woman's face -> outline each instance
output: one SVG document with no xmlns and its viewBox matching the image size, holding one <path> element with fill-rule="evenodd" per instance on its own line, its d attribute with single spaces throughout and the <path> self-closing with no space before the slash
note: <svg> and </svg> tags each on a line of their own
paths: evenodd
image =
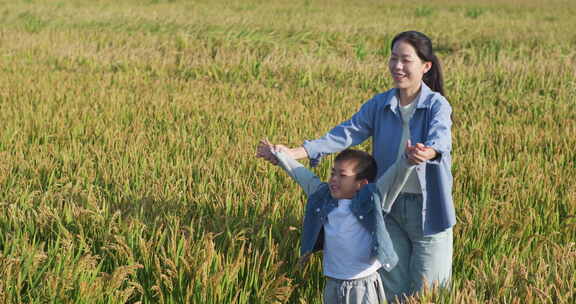
<svg viewBox="0 0 576 304">
<path fill-rule="evenodd" d="M 423 62 L 418 56 L 416 51 L 412 45 L 404 41 L 397 41 L 393 46 L 391 56 L 389 60 L 389 69 L 396 88 L 401 89 L 406 89 L 419 90 L 423 76 L 432 66 L 432 62 Z"/>
</svg>

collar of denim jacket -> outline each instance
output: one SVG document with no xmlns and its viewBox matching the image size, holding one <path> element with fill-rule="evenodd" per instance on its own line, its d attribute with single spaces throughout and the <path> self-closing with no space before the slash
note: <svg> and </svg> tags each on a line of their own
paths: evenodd
<svg viewBox="0 0 576 304">
<path fill-rule="evenodd" d="M 433 92 L 422 80 L 421 84 L 421 88 L 418 96 L 416 102 L 416 109 L 424 109 L 428 107 L 428 102 L 427 104 L 428 96 Z M 397 115 L 399 114 L 398 110 L 399 104 L 398 94 L 398 89 L 395 88 L 391 91 L 392 95 L 389 101 L 389 105 L 391 110 Z"/>
</svg>

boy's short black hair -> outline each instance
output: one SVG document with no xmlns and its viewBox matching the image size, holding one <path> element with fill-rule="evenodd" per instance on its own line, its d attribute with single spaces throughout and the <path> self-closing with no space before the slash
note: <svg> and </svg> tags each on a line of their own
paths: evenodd
<svg viewBox="0 0 576 304">
<path fill-rule="evenodd" d="M 377 173 L 377 164 L 374 158 L 368 153 L 364 151 L 357 150 L 351 149 L 346 149 L 337 155 L 334 161 L 337 162 L 347 160 L 353 160 L 357 161 L 355 170 L 356 176 L 356 180 L 367 179 L 371 184 L 375 180 Z"/>
</svg>

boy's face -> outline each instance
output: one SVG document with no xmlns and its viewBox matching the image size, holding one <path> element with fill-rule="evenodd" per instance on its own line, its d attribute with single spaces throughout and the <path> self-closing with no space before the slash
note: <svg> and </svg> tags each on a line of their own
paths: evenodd
<svg viewBox="0 0 576 304">
<path fill-rule="evenodd" d="M 354 197 L 356 193 L 360 188 L 368 183 L 367 179 L 357 180 L 355 171 L 357 163 L 355 160 L 341 160 L 334 163 L 329 181 L 330 192 L 333 198 L 340 199 L 349 199 Z"/>
</svg>

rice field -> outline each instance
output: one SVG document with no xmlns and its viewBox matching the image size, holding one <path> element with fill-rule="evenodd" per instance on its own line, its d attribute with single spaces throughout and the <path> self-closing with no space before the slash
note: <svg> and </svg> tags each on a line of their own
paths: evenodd
<svg viewBox="0 0 576 304">
<path fill-rule="evenodd" d="M 458 222 L 454 229 L 455 246 L 452 290 L 431 291 L 412 303 L 576 303 L 576 21 L 576 3 L 572 0 L 386 1 L 300 0 L 296 1 L 74 0 L 0 1 L 0 303 L 321 303 L 323 280 L 319 254 L 303 269 L 296 268 L 305 195 L 281 170 L 255 158 L 255 146 L 261 138 L 293 146 L 318 137 L 353 114 L 365 100 L 393 85 L 386 68 L 390 39 L 400 31 L 415 29 L 432 37 L 444 69 L 447 95 L 454 109 L 453 146 L 454 193 Z M 327 178 L 330 158 L 314 171 Z"/>
</svg>

